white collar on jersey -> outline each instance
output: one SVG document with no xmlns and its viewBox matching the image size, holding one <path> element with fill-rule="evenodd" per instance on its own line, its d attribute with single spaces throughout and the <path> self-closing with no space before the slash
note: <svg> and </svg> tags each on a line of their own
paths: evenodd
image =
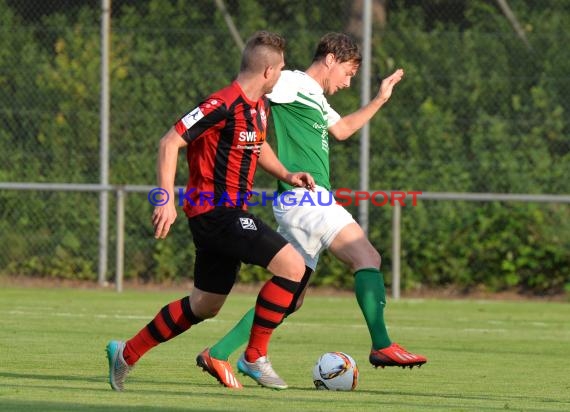
<svg viewBox="0 0 570 412">
<path fill-rule="evenodd" d="M 294 73 L 300 77 L 303 78 L 303 85 L 307 90 L 309 92 L 316 95 L 325 93 L 324 92 L 324 91 L 320 84 L 314 79 L 306 73 L 302 71 L 298 70 L 295 70 Z"/>
</svg>

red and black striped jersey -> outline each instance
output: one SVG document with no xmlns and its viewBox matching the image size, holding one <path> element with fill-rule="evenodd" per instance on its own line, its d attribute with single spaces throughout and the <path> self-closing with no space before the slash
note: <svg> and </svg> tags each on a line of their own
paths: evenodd
<svg viewBox="0 0 570 412">
<path fill-rule="evenodd" d="M 175 123 L 175 128 L 179 135 L 187 141 L 187 158 L 189 173 L 183 208 L 189 218 L 206 212 L 216 207 L 234 207 L 247 208 L 244 199 L 252 189 L 257 162 L 262 145 L 266 138 L 267 120 L 269 113 L 269 104 L 265 96 L 256 101 L 250 101 L 236 80 L 232 84 L 212 94 L 195 108 Z"/>
</svg>

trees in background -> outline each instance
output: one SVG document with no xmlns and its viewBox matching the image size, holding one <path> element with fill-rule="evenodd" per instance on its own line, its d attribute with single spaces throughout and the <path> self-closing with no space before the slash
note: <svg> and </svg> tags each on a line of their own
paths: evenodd
<svg viewBox="0 0 570 412">
<path fill-rule="evenodd" d="M 388 105 L 371 121 L 371 188 L 379 189 L 474 192 L 568 193 L 570 83 L 567 71 L 570 56 L 565 29 L 570 24 L 570 12 L 562 1 L 551 1 L 548 8 L 527 0 L 509 2 L 526 34 L 531 50 L 522 42 L 494 1 L 462 2 L 409 0 L 402 2 L 374 1 L 376 19 L 386 18 L 385 25 L 375 23 L 373 37 L 373 84 L 399 66 L 407 71 Z M 28 181 L 94 183 L 98 181 L 99 97 L 99 2 L 68 2 L 66 7 L 33 10 L 7 0 L 0 0 L 0 122 L 1 155 L 0 178 L 4 181 Z M 157 140 L 181 114 L 210 92 L 226 84 L 238 69 L 240 52 L 216 8 L 193 8 L 183 1 L 118 1 L 114 1 L 112 44 L 111 182 L 115 184 L 154 184 Z M 493 290 L 518 288 L 536 292 L 559 291 L 570 285 L 570 213 L 567 205 L 512 203 L 426 202 L 403 210 L 404 287 L 455 285 L 468 289 L 482 284 Z M 32 194 L 0 193 L 0 236 L 7 249 L 0 261 L 2 273 L 96 278 L 97 201 L 95 195 Z M 310 64 L 316 41 L 324 32 L 354 29 L 359 2 L 276 2 L 225 2 L 243 38 L 257 29 L 267 28 L 282 33 L 289 41 L 286 59 L 289 67 L 303 69 Z M 152 239 L 149 218 L 152 210 L 145 196 L 132 194 L 127 199 L 127 277 L 160 280 L 183 277 L 192 272 L 192 252 L 182 212 L 171 238 L 161 243 Z M 343 143 L 331 142 L 333 186 L 358 188 L 358 137 Z M 385 272 L 390 272 L 390 208 L 371 208 L 370 237 L 383 254 Z M 352 280 L 342 265 L 324 253 L 314 283 L 348 287 Z M 330 99 L 339 113 L 349 113 L 360 105 L 359 81 Z M 257 280 L 267 275 L 260 269 L 241 271 L 242 281 Z M 177 185 L 185 184 L 186 164 L 181 155 Z M 272 178 L 259 174 L 258 187 L 273 188 Z M 270 209 L 259 209 L 255 212 L 272 221 Z"/>
</svg>

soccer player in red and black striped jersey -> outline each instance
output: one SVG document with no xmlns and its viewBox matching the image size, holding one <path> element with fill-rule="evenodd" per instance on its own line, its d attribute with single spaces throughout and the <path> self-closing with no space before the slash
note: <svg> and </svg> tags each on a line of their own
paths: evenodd
<svg viewBox="0 0 570 412">
<path fill-rule="evenodd" d="M 108 342 L 109 380 L 113 390 L 123 390 L 125 378 L 134 365 L 149 349 L 178 335 L 207 318 L 214 317 L 221 308 L 234 284 L 241 262 L 253 264 L 267 268 L 274 276 L 261 288 L 256 302 L 255 315 L 248 345 L 239 362 L 240 370 L 264 386 L 283 390 L 287 385 L 273 370 L 267 357 L 268 343 L 273 330 L 280 324 L 298 288 L 305 269 L 303 258 L 284 238 L 247 210 L 247 203 L 243 200 L 252 189 L 257 164 L 273 176 L 291 185 L 311 189 L 315 186 L 312 176 L 304 172 L 291 173 L 280 163 L 272 149 L 265 141 L 269 105 L 264 95 L 270 92 L 277 81 L 284 65 L 284 39 L 277 34 L 262 31 L 254 34 L 247 42 L 243 52 L 240 70 L 235 81 L 225 88 L 214 93 L 180 119 L 160 141 L 158 159 L 158 185 L 168 193 L 168 200 L 165 205 L 155 207 L 152 218 L 156 238 L 165 238 L 177 215 L 174 200 L 174 182 L 178 150 L 186 146 L 189 171 L 188 182 L 184 196 L 184 208 L 196 248 L 194 287 L 190 295 L 165 305 L 151 321 L 134 336 L 125 342 L 115 340 Z M 233 377 L 230 364 L 200 365 L 214 376 L 221 375 L 226 368 Z M 234 388 L 240 388 L 241 384 L 235 380 Z"/>
</svg>

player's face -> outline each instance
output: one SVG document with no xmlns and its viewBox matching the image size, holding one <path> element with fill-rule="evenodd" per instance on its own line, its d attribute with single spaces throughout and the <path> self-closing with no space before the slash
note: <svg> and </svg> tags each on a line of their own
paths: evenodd
<svg viewBox="0 0 570 412">
<path fill-rule="evenodd" d="M 335 93 L 339 90 L 350 87 L 351 80 L 356 74 L 358 70 L 358 66 L 352 62 L 348 61 L 347 62 L 339 63 L 335 61 L 330 70 L 326 86 L 325 93 L 331 95 Z"/>
<path fill-rule="evenodd" d="M 270 93 L 277 82 L 280 78 L 281 72 L 285 65 L 283 54 L 280 59 L 275 65 L 270 66 L 269 75 L 266 85 L 266 93 Z"/>
</svg>

